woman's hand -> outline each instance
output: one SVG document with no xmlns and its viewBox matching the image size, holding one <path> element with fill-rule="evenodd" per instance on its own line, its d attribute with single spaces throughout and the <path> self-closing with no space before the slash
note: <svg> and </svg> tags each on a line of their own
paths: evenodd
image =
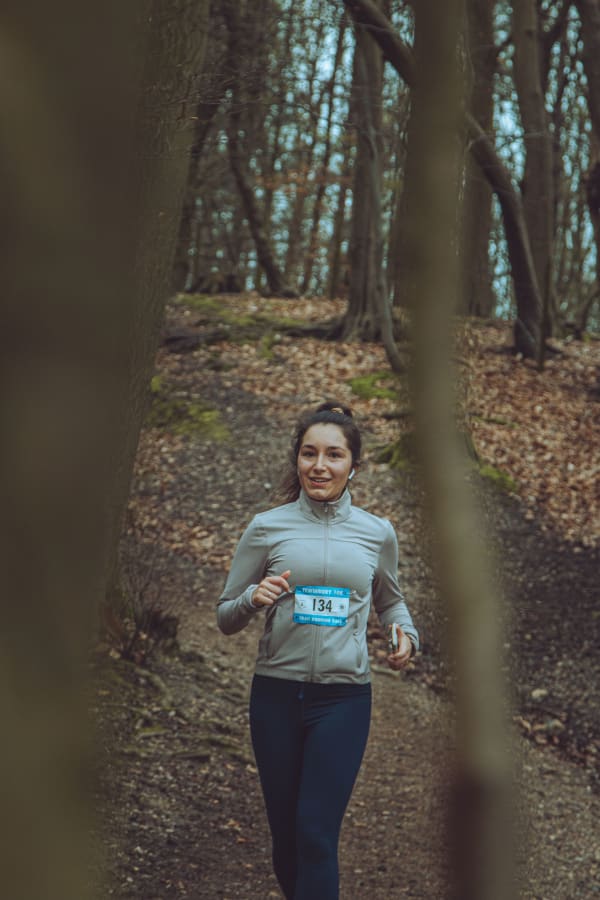
<svg viewBox="0 0 600 900">
<path fill-rule="evenodd" d="M 407 666 L 412 654 L 412 643 L 408 636 L 403 631 L 399 625 L 396 626 L 398 637 L 398 648 L 394 653 L 390 653 L 387 658 L 388 665 L 392 670 L 397 671 L 404 669 Z"/>
<path fill-rule="evenodd" d="M 252 595 L 252 604 L 257 607 L 272 606 L 283 592 L 290 592 L 290 587 L 287 579 L 291 576 L 291 570 L 287 570 L 278 576 L 269 576 L 263 579 L 257 587 Z"/>
</svg>

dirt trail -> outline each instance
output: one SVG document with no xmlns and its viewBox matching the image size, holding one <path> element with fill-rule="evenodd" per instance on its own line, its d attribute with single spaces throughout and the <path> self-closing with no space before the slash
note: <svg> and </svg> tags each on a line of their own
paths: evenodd
<svg viewBox="0 0 600 900">
<path fill-rule="evenodd" d="M 233 637 L 222 636 L 215 624 L 214 603 L 225 577 L 222 566 L 200 566 L 193 556 L 165 544 L 157 548 L 163 584 L 162 600 L 179 615 L 179 654 L 150 657 L 146 670 L 112 659 L 99 668 L 98 707 L 108 756 L 104 840 L 109 853 L 111 880 L 106 896 L 152 900 L 175 897 L 256 900 L 280 896 L 270 868 L 269 837 L 247 731 L 246 705 L 260 621 Z M 412 613 L 424 634 L 424 653 L 412 671 L 396 676 L 374 665 L 374 715 L 365 761 L 346 817 L 341 842 L 342 900 L 381 900 L 399 897 L 442 900 L 446 895 L 440 822 L 451 736 L 449 703 L 429 686 L 437 682 L 436 650 L 443 634 L 426 568 L 421 559 L 415 488 L 376 466 L 356 479 L 355 502 L 369 508 L 369 495 L 385 496 L 395 511 L 401 551 L 401 578 Z M 157 500 L 157 533 L 168 533 L 175 508 L 178 520 L 189 525 L 206 522 L 219 540 L 229 547 L 255 512 L 269 505 L 269 493 L 287 451 L 288 432 L 281 427 L 281 407 L 273 417 L 263 402 L 226 382 L 219 371 L 205 371 L 200 377 L 203 398 L 219 408 L 235 440 L 225 443 L 190 438 L 171 451 L 171 480 L 141 482 L 141 491 Z M 520 801 L 528 821 L 522 848 L 521 897 L 533 900 L 583 900 L 600 896 L 599 798 L 589 771 L 548 746 L 538 747 L 518 736 Z M 506 542 L 531 524 L 508 520 L 519 513 L 508 506 L 500 530 Z M 584 553 L 576 561 L 587 578 Z M 297 412 L 290 399 L 289 422 Z"/>
</svg>

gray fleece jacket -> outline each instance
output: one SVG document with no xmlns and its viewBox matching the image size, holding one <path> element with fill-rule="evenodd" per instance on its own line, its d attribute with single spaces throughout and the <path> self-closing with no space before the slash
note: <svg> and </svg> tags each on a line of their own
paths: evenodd
<svg viewBox="0 0 600 900">
<path fill-rule="evenodd" d="M 382 625 L 399 624 L 418 650 L 419 639 L 398 584 L 398 545 L 391 523 L 352 505 L 348 490 L 335 502 L 313 501 L 302 491 L 298 500 L 255 516 L 242 536 L 234 556 L 231 569 L 217 607 L 218 625 L 225 634 L 232 634 L 244 628 L 261 611 L 252 604 L 251 597 L 259 582 L 267 575 L 279 575 L 289 569 L 291 593 L 282 595 L 273 606 L 266 608 L 265 628 L 259 644 L 255 673 L 283 679 L 320 682 L 364 683 L 370 680 L 366 633 L 370 605 L 372 599 Z M 342 625 L 301 624 L 294 620 L 295 597 L 294 588 L 299 585 L 336 587 L 349 589 L 349 606 L 346 622 Z"/>
</svg>

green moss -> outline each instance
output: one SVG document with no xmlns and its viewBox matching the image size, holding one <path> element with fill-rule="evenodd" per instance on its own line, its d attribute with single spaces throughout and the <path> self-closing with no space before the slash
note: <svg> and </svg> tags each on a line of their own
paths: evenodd
<svg viewBox="0 0 600 900">
<path fill-rule="evenodd" d="M 152 394 L 150 408 L 146 418 L 146 427 L 162 429 L 174 434 L 199 436 L 210 440 L 221 441 L 229 439 L 231 433 L 222 421 L 220 412 L 200 401 L 192 400 L 184 396 L 178 396 L 163 383 L 159 375 L 152 379 L 151 388 Z"/>
<path fill-rule="evenodd" d="M 202 312 L 216 313 L 220 313 L 222 309 L 222 304 L 217 297 L 200 294 L 182 294 L 176 295 L 175 300 L 176 303 L 183 305 Z"/>
<path fill-rule="evenodd" d="M 391 468 L 399 471 L 403 471 L 412 467 L 415 463 L 417 458 L 415 437 L 414 432 L 407 432 L 400 435 L 399 439 L 381 447 L 375 452 L 374 457 L 376 462 L 385 463 Z"/>
<path fill-rule="evenodd" d="M 242 329 L 255 327 L 259 322 L 259 317 L 251 314 L 237 314 L 225 309 L 222 312 L 220 318 L 223 323 Z"/>
<path fill-rule="evenodd" d="M 504 472 L 489 464 L 483 464 L 478 467 L 480 475 L 495 484 L 500 490 L 509 493 L 518 491 L 518 484 L 511 476 Z"/>
<path fill-rule="evenodd" d="M 501 417 L 493 417 L 495 416 L 488 417 L 475 414 L 470 417 L 476 421 L 486 424 L 490 424 L 497 425 L 513 429 L 518 428 L 518 423 Z"/>
<path fill-rule="evenodd" d="M 276 359 L 276 355 L 273 348 L 280 342 L 280 336 L 270 330 L 263 335 L 259 343 L 258 354 L 260 358 L 271 361 Z"/>
<path fill-rule="evenodd" d="M 278 329 L 295 328 L 310 324 L 309 322 L 301 319 L 289 317 L 276 317 L 276 316 L 269 319 L 273 327 Z"/>
<path fill-rule="evenodd" d="M 390 371 L 384 370 L 353 378 L 348 380 L 348 383 L 355 394 L 363 399 L 370 399 L 374 398 L 385 399 L 398 399 L 398 393 L 399 381 L 396 375 Z M 384 382 L 390 382 L 395 386 L 387 386 Z"/>
</svg>

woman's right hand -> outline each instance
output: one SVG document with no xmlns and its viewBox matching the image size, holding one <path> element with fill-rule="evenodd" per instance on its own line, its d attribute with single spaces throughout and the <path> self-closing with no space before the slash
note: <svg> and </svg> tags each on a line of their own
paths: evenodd
<svg viewBox="0 0 600 900">
<path fill-rule="evenodd" d="M 251 598 L 253 605 L 257 607 L 272 606 L 283 592 L 291 592 L 288 580 L 291 574 L 291 570 L 287 570 L 278 576 L 268 576 L 262 580 L 253 593 Z"/>
</svg>

